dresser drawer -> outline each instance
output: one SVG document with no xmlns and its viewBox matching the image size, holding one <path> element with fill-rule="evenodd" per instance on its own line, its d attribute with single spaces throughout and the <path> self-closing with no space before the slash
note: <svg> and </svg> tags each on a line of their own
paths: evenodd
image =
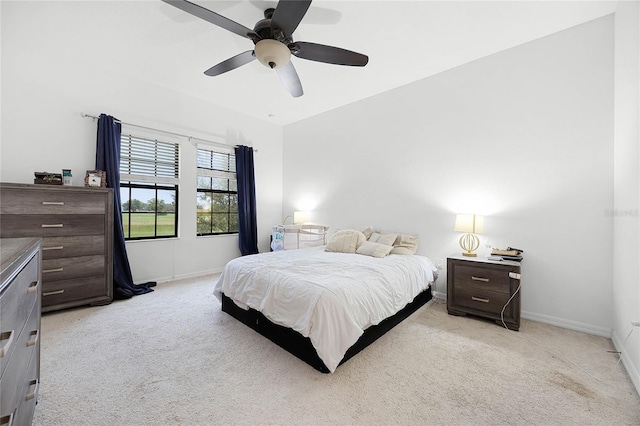
<svg viewBox="0 0 640 426">
<path fill-rule="evenodd" d="M 37 400 L 39 388 L 39 378 L 38 374 L 39 368 L 39 357 L 32 355 L 26 376 L 23 380 L 21 392 L 19 394 L 17 412 L 16 412 L 14 424 L 19 425 L 30 425 L 33 417 Z"/>
<path fill-rule="evenodd" d="M 105 250 L 105 239 L 104 235 L 92 235 L 88 236 L 54 237 L 47 237 L 43 239 L 42 248 L 43 260 L 68 257 L 72 257 L 94 255 L 103 254 Z"/>
<path fill-rule="evenodd" d="M 7 366 L 0 380 L 0 389 L 10 389 L 15 391 L 10 394 L 8 391 L 6 396 L 3 391 L 2 398 L 0 398 L 0 412 L 3 416 L 7 413 L 11 413 L 18 402 L 19 397 L 16 391 L 21 389 L 30 360 L 37 352 L 39 347 L 38 342 L 40 330 L 39 329 L 40 316 L 39 307 L 34 306 L 33 310 L 21 333 L 17 337 L 14 349 L 10 355 Z"/>
<path fill-rule="evenodd" d="M 496 292 L 510 293 L 510 280 L 508 271 L 497 270 L 475 266 L 470 266 L 456 265 L 453 271 L 456 286 L 461 285 L 485 289 L 489 289 Z"/>
<path fill-rule="evenodd" d="M 105 207 L 105 200 L 104 193 L 96 192 L 89 190 L 84 190 L 82 196 L 79 197 L 76 190 L 72 192 L 64 188 L 45 188 L 43 189 L 32 187 L 32 189 L 3 189 L 1 194 L 0 211 L 1 214 L 80 214 L 99 214 L 104 213 Z"/>
<path fill-rule="evenodd" d="M 67 258 L 60 258 L 45 260 L 42 263 L 42 280 L 45 287 L 50 283 L 55 281 L 66 280 L 74 278 L 98 275 L 104 275 L 105 271 L 105 257 L 102 255 L 95 255 L 93 256 L 87 256 Z"/>
<path fill-rule="evenodd" d="M 43 282 L 42 297 L 42 304 L 43 308 L 56 305 L 63 305 L 69 303 L 69 306 L 77 306 L 73 302 L 80 300 L 87 299 L 87 303 L 91 303 L 95 301 L 111 301 L 111 290 L 105 287 L 108 285 L 114 285 L 110 282 L 106 283 L 103 275 L 99 275 L 72 279 L 47 283 Z"/>
<path fill-rule="evenodd" d="M 71 236 L 97 235 L 104 234 L 105 230 L 105 218 L 104 214 L 79 215 L 72 214 L 66 215 L 37 215 L 32 214 L 16 215 L 2 215 L 2 226 L 0 229 L 0 237 L 4 238 L 25 237 L 48 237 Z"/>
<path fill-rule="evenodd" d="M 27 264 L 22 273 L 15 277 L 0 297 L 0 323 L 2 328 L 0 331 L 0 372 L 4 372 L 8 361 L 12 352 L 17 346 L 19 336 L 27 320 L 38 300 L 39 285 L 38 281 L 39 269 L 38 256 L 34 256 Z"/>
</svg>

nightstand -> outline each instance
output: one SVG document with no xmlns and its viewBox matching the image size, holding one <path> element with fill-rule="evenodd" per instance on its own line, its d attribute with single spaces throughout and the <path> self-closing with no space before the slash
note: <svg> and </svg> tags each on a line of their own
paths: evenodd
<svg viewBox="0 0 640 426">
<path fill-rule="evenodd" d="M 511 261 L 495 261 L 479 257 L 475 258 L 458 255 L 452 255 L 447 258 L 447 310 L 450 315 L 473 315 L 495 320 L 497 324 L 502 326 L 501 313 L 504 308 L 503 318 L 507 328 L 518 331 L 520 326 L 520 280 L 521 268 L 519 262 Z"/>
</svg>

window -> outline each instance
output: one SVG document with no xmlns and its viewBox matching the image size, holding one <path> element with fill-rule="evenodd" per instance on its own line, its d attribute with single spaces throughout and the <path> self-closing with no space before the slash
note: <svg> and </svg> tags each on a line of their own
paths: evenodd
<svg viewBox="0 0 640 426">
<path fill-rule="evenodd" d="M 127 240 L 151 239 L 173 237 L 177 237 L 178 221 L 178 209 L 179 145 L 175 143 L 164 142 L 123 134 L 121 138 L 120 171 L 121 187 L 120 191 L 124 233 Z"/>
<path fill-rule="evenodd" d="M 197 235 L 213 235 L 238 233 L 238 210 L 237 187 L 235 164 L 235 154 L 229 153 L 215 152 L 207 149 L 197 148 Z"/>
</svg>

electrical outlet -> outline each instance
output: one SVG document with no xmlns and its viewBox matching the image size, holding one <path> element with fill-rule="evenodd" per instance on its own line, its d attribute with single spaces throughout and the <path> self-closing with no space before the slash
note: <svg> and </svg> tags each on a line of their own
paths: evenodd
<svg viewBox="0 0 640 426">
<path fill-rule="evenodd" d="M 443 259 L 441 258 L 436 258 L 436 267 L 438 270 L 442 270 L 443 268 Z"/>
<path fill-rule="evenodd" d="M 640 327 L 640 321 L 631 321 L 632 326 L 639 327 Z"/>
</svg>

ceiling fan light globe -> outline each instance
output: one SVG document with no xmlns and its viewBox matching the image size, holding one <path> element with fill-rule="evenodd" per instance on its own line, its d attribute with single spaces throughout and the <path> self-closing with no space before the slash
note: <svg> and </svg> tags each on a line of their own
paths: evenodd
<svg viewBox="0 0 640 426">
<path fill-rule="evenodd" d="M 273 69 L 283 67 L 289 63 L 291 56 L 289 48 L 281 42 L 271 39 L 263 39 L 256 44 L 254 50 L 256 58 L 265 66 Z"/>
</svg>

